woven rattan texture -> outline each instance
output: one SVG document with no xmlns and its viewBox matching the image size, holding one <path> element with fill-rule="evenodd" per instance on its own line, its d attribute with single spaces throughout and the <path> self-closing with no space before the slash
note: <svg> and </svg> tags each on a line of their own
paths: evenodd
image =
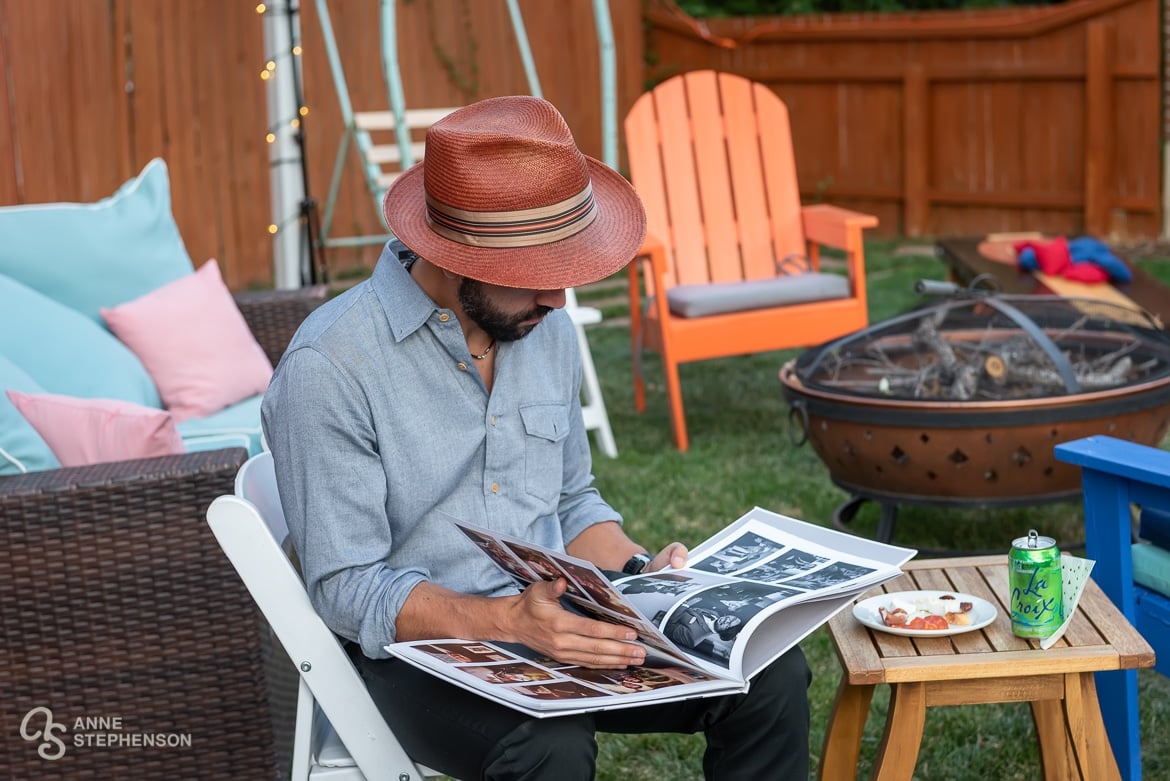
<svg viewBox="0 0 1170 781">
<path fill-rule="evenodd" d="M 296 329 L 307 314 L 326 300 L 327 290 L 324 285 L 288 291 L 255 291 L 235 294 L 236 302 L 244 316 L 253 334 L 264 349 L 273 365 L 277 363 Z"/>
<path fill-rule="evenodd" d="M 258 616 L 253 601 L 207 527 L 204 513 L 215 496 L 233 492 L 235 474 L 247 455 L 241 448 L 53 470 L 0 478 L 0 735 L 0 779 L 272 779 L 288 776 L 297 674 Z M 275 364 L 302 318 L 325 299 L 323 289 L 243 294 L 236 298 L 253 332 Z M 48 715 L 51 711 L 53 742 L 45 739 Z"/>
</svg>

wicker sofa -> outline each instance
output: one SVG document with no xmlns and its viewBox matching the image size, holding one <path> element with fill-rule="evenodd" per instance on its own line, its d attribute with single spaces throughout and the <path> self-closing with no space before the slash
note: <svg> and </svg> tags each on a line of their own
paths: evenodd
<svg viewBox="0 0 1170 781">
<path fill-rule="evenodd" d="M 205 511 L 215 496 L 232 492 L 235 473 L 248 454 L 241 447 L 0 477 L 0 639 L 0 731 L 0 756 L 11 778 L 258 779 L 286 777 L 298 677 L 260 621 L 251 598 L 218 547 L 205 522 Z M 302 318 L 324 299 L 324 289 L 239 294 L 235 298 L 254 336 L 275 364 Z"/>
</svg>

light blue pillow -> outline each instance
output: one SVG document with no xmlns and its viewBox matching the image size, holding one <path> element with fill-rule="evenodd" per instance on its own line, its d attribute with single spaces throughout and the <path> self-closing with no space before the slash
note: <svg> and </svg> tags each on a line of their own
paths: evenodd
<svg viewBox="0 0 1170 781">
<path fill-rule="evenodd" d="M 263 395 L 258 394 L 205 417 L 188 419 L 177 424 L 178 431 L 189 452 L 203 451 L 231 447 L 245 447 L 252 456 L 262 451 L 262 437 L 260 408 Z"/>
<path fill-rule="evenodd" d="M 0 354 L 24 371 L 47 392 L 86 398 L 105 398 L 131 402 L 161 409 L 161 400 L 152 380 L 139 359 L 110 333 L 81 314 L 7 277 L 0 275 Z"/>
<path fill-rule="evenodd" d="M 1132 546 L 1132 559 L 1133 577 L 1135 582 L 1161 594 L 1170 597 L 1170 552 L 1155 545 L 1147 543 L 1137 543 Z"/>
<path fill-rule="evenodd" d="M 12 390 L 36 395 L 45 391 L 27 373 L 0 355 L 0 476 L 57 468 L 61 465 L 46 443 L 8 399 L 6 391 Z"/>
<path fill-rule="evenodd" d="M 138 176 L 125 183 L 114 195 L 93 203 L 54 203 L 0 207 L 0 272 L 102 324 L 99 309 L 135 299 L 194 270 L 172 215 L 168 172 L 164 160 L 157 158 L 149 162 Z"/>
</svg>

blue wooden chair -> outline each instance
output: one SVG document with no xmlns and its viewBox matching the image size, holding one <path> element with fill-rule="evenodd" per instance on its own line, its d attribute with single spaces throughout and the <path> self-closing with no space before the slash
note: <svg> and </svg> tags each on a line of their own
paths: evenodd
<svg viewBox="0 0 1170 781">
<path fill-rule="evenodd" d="M 1153 648 L 1156 655 L 1155 669 L 1163 675 L 1170 675 L 1170 452 L 1106 436 L 1091 436 L 1055 446 L 1055 458 L 1082 467 L 1086 550 L 1086 557 L 1095 561 L 1092 577 Z M 1097 673 L 1097 686 L 1104 721 L 1123 777 L 1132 781 L 1141 779 L 1140 735 L 1136 670 Z M 1138 541 L 1133 540 L 1132 507 L 1140 507 Z"/>
</svg>

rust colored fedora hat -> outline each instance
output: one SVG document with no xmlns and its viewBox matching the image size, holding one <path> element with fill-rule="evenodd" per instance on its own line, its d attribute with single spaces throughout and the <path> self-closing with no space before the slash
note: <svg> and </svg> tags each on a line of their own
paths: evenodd
<svg viewBox="0 0 1170 781">
<path fill-rule="evenodd" d="M 622 175 L 580 152 L 564 119 L 551 103 L 532 96 L 510 96 L 482 100 L 449 114 L 427 130 L 425 159 L 404 172 L 390 187 L 383 202 L 384 219 L 392 232 L 415 253 L 450 273 L 505 287 L 556 290 L 597 281 L 624 267 L 634 256 L 646 234 L 646 215 L 640 199 Z"/>
</svg>

